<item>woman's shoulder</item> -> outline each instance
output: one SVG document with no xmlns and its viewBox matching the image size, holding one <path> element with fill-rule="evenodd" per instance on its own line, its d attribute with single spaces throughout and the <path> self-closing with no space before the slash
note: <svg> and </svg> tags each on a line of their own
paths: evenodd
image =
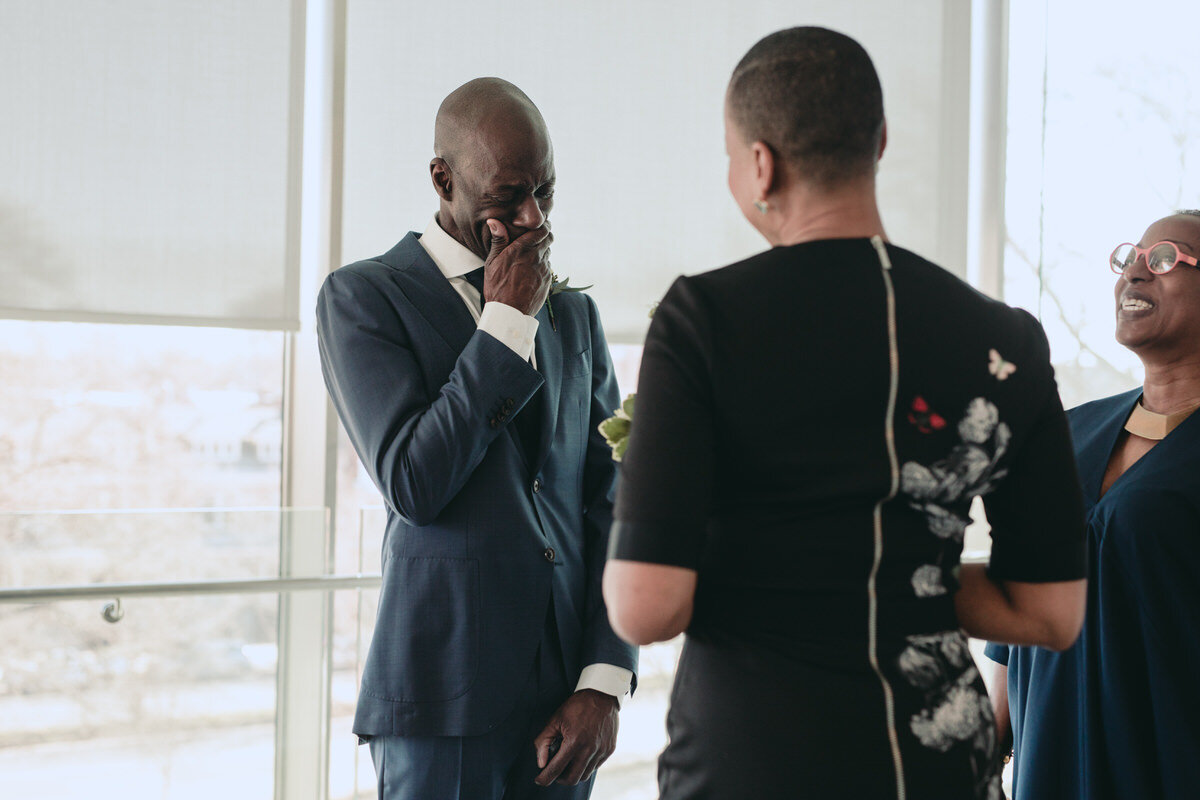
<svg viewBox="0 0 1200 800">
<path fill-rule="evenodd" d="M 703 300 L 714 305 L 739 306 L 747 302 L 756 303 L 793 296 L 797 285 L 823 285 L 823 291 L 829 292 L 831 286 L 843 285 L 847 287 L 862 285 L 856 278 L 879 269 L 878 257 L 868 239 L 828 239 L 774 247 L 731 263 L 678 278 L 668 294 L 678 301 L 688 297 L 693 301 Z"/>
<path fill-rule="evenodd" d="M 777 271 L 789 261 L 778 252 L 781 248 L 773 248 L 734 262 L 681 277 L 684 282 L 702 290 L 723 290 L 744 285 L 749 281 L 760 278 Z"/>
<path fill-rule="evenodd" d="M 766 251 L 737 262 L 698 272 L 677 276 L 670 286 L 660 302 L 659 307 L 674 307 L 695 308 L 719 299 L 740 296 L 761 286 L 774 279 L 768 274 L 777 268 L 777 261 L 773 256 L 773 251 Z"/>
<path fill-rule="evenodd" d="M 827 239 L 771 248 L 735 262 L 687 276 L 682 279 L 700 291 L 719 293 L 774 286 L 773 281 L 803 276 L 806 282 L 820 283 L 824 292 L 833 292 L 839 288 L 857 293 L 867 287 L 859 280 L 881 274 L 882 265 L 877 251 L 869 238 Z M 887 246 L 888 270 L 899 283 L 897 290 L 908 289 L 928 302 L 960 309 L 973 315 L 984 314 L 995 321 L 1017 328 L 1027 328 L 1033 316 L 986 295 L 952 272 L 910 250 L 889 242 Z"/>
<path fill-rule="evenodd" d="M 999 324 L 1018 330 L 1028 329 L 1031 323 L 1037 325 L 1035 318 L 1025 310 L 1008 304 L 990 296 L 973 286 L 957 274 L 914 252 L 897 245 L 889 244 L 888 250 L 893 262 L 893 270 L 904 288 L 916 291 L 933 303 L 956 309 L 973 318 L 982 318 L 993 324 Z"/>
<path fill-rule="evenodd" d="M 918 327 L 930 339 L 935 329 L 938 335 L 985 346 L 991 353 L 993 374 L 1011 364 L 1018 368 L 1022 365 L 1033 365 L 1042 378 L 1051 377 L 1048 340 L 1041 324 L 1035 316 L 1025 309 L 1010 305 L 981 291 L 956 274 L 905 248 L 889 244 L 888 251 L 891 257 L 898 304 L 911 323 L 917 318 L 922 319 Z M 1024 377 L 1030 376 L 1030 367 L 1024 367 Z"/>
</svg>

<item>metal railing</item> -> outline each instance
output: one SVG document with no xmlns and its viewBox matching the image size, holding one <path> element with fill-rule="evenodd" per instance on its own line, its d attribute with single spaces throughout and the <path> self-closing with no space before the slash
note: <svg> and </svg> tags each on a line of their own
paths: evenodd
<svg viewBox="0 0 1200 800">
<path fill-rule="evenodd" d="M 170 596 L 216 594 L 285 593 L 309 591 L 329 591 L 375 589 L 381 586 L 381 574 L 356 574 L 300 577 L 163 582 L 102 583 L 96 584 L 0 589 L 0 604 L 32 604 L 98 598 L 113 598 L 102 608 L 101 617 L 111 623 L 120 622 L 124 616 L 121 598 L 136 596 Z"/>
<path fill-rule="evenodd" d="M 109 583 L 0 589 L 0 603 L 38 603 L 68 600 L 138 596 L 163 596 L 201 594 L 273 593 L 303 591 L 327 591 L 378 588 L 381 584 L 381 575 L 355 573 L 342 575 L 173 582 L 145 582 Z"/>
</svg>

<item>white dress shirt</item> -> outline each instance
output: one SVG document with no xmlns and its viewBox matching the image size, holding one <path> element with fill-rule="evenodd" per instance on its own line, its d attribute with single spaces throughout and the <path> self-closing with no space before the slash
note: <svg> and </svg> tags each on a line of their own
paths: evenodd
<svg viewBox="0 0 1200 800">
<path fill-rule="evenodd" d="M 420 244 L 463 300 L 476 322 L 478 329 L 489 334 L 537 367 L 534 342 L 539 323 L 536 318 L 524 314 L 513 307 L 496 301 L 490 301 L 484 306 L 479 292 L 464 276 L 482 266 L 484 261 L 444 231 L 438 223 L 435 215 L 419 239 Z M 582 671 L 575 691 L 591 689 L 616 697 L 619 705 L 621 699 L 630 689 L 633 675 L 631 671 L 611 664 L 597 663 L 588 665 Z"/>
<path fill-rule="evenodd" d="M 454 239 L 441 228 L 435 215 L 418 241 L 463 300 L 476 322 L 479 329 L 493 336 L 536 367 L 536 357 L 534 353 L 534 342 L 539 323 L 537 319 L 524 314 L 512 306 L 493 301 L 484 306 L 479 292 L 464 276 L 483 266 L 485 261 Z"/>
</svg>

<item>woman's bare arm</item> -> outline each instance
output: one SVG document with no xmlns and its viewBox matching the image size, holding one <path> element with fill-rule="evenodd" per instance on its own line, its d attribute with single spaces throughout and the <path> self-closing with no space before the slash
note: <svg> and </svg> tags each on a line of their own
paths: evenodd
<svg viewBox="0 0 1200 800">
<path fill-rule="evenodd" d="M 1033 645 L 1060 651 L 1071 647 L 1081 630 L 1086 606 L 1086 580 L 1037 583 L 991 580 L 983 564 L 963 564 L 959 576 L 961 587 L 955 596 L 955 604 L 960 624 L 970 636 L 991 641 L 1020 645 Z"/>
<path fill-rule="evenodd" d="M 697 577 L 696 570 L 680 567 L 617 559 L 607 562 L 603 578 L 603 592 L 612 629 L 626 641 L 639 645 L 645 645 L 674 638 L 686 629 L 691 620 Z"/>
</svg>

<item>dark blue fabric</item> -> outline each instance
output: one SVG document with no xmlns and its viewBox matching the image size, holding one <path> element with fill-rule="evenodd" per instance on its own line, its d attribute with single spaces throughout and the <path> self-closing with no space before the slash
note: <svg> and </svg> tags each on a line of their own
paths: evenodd
<svg viewBox="0 0 1200 800">
<path fill-rule="evenodd" d="M 593 300 L 579 293 L 555 297 L 557 330 L 552 329 L 544 306 L 534 347 L 540 372 L 491 335 L 479 331 L 466 305 L 419 244 L 417 234 L 410 234 L 385 255 L 338 269 L 327 278 L 316 303 L 318 340 L 326 386 L 355 449 L 388 505 L 378 618 L 364 672 L 353 732 L 361 735 L 474 736 L 492 730 L 512 713 L 537 652 L 549 603 L 553 601 L 563 659 L 571 681 L 591 662 L 636 669 L 636 651 L 611 632 L 599 588 L 611 522 L 615 471 L 609 448 L 596 428 L 620 401 L 610 358 Z M 542 395 L 536 448 L 521 448 L 512 421 L 535 393 Z"/>
<path fill-rule="evenodd" d="M 377 777 L 378 800 L 428 800 L 432 798 L 460 798 L 464 800 L 587 800 L 595 780 L 595 775 L 574 787 L 556 784 L 542 788 L 533 781 L 540 772 L 532 743 L 563 699 L 573 688 L 573 682 L 568 682 L 559 653 L 556 625 L 552 611 L 547 617 L 541 645 L 515 710 L 496 728 L 483 735 L 467 737 L 441 736 L 375 736 L 368 742 Z"/>
<path fill-rule="evenodd" d="M 1200 443 L 1200 413 L 1191 416 L 1122 475 L 1102 498 L 1098 496 L 1109 456 L 1140 389 L 1074 408 L 1069 414 L 1087 513 L 1090 569 L 1087 618 L 1077 644 L 1061 654 L 1034 647 L 986 646 L 987 656 L 1009 667 L 1007 686 L 1014 736 L 1014 800 L 1101 800 L 1135 798 L 1194 798 L 1200 795 Z"/>
</svg>

